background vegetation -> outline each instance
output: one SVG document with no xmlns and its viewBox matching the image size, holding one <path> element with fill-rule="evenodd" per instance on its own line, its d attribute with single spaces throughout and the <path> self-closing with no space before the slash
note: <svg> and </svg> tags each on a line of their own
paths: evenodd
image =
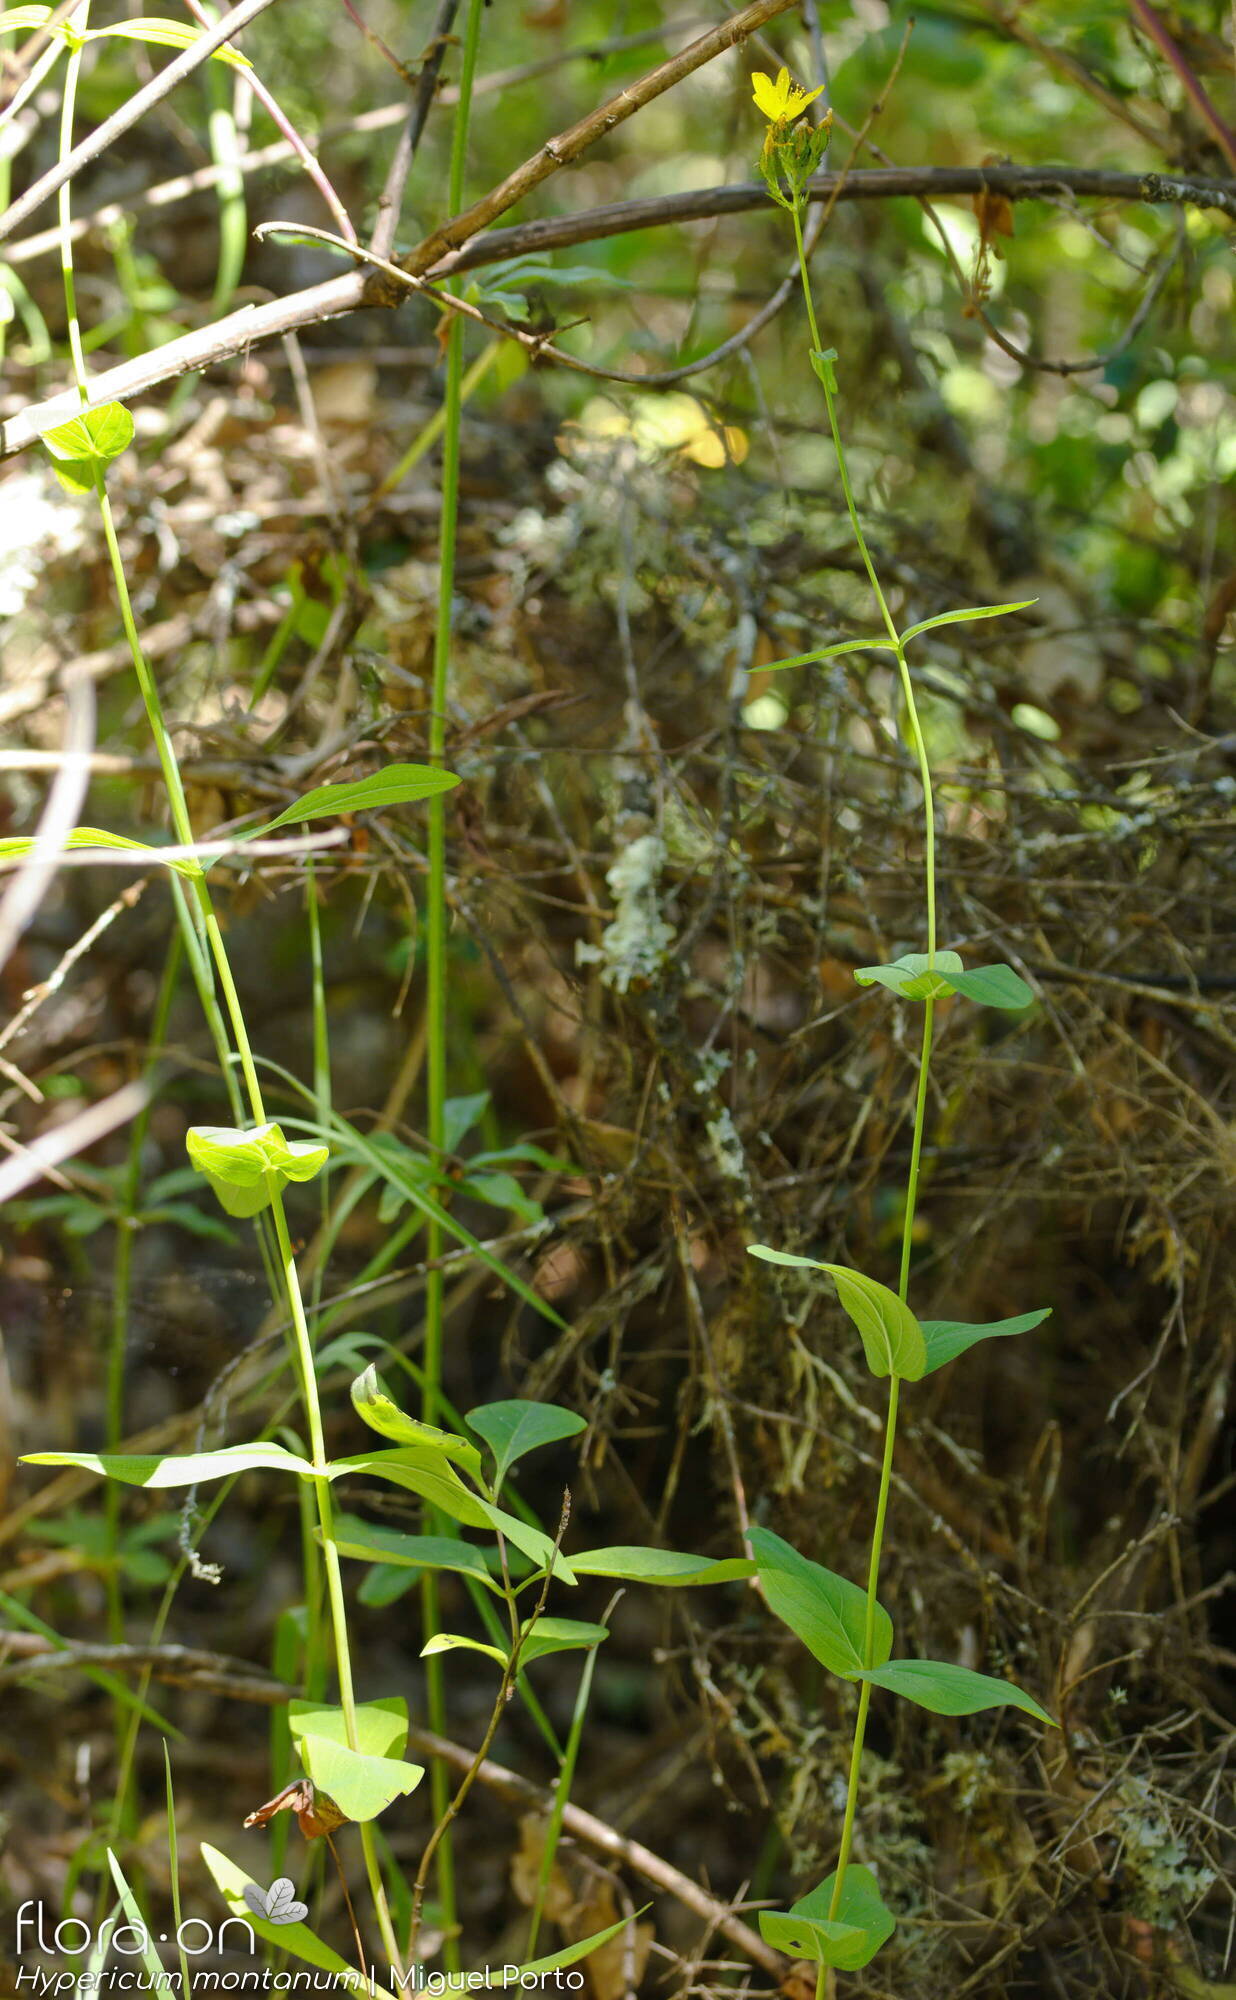
<svg viewBox="0 0 1236 2000">
<path fill-rule="evenodd" d="M 770 663 L 871 629 L 795 292 L 740 340 L 792 269 L 784 220 L 766 206 L 710 213 L 709 190 L 755 179 L 754 68 L 829 81 L 832 169 L 1058 168 L 1027 198 L 842 181 L 811 259 L 869 539 L 903 623 L 964 604 L 1035 598 L 1017 618 L 952 629 L 919 658 L 918 688 L 940 793 L 942 936 L 972 957 L 1008 959 L 1037 994 L 1023 1016 L 943 1005 L 916 1234 L 915 1301 L 979 1320 L 1050 1304 L 1044 1327 L 931 1379 L 900 1434 L 884 1586 L 906 1648 L 1015 1677 L 1063 1720 L 1059 1739 L 1020 1717 L 933 1718 L 876 1709 L 859 1842 L 900 1922 L 894 1946 L 845 1990 L 873 1995 L 1231 1994 L 1232 1515 L 1234 892 L 1233 40 L 1220 0 L 906 8 L 859 0 L 787 13 L 617 126 L 498 226 L 674 196 L 703 212 L 571 242 L 533 269 L 478 264 L 456 283 L 488 317 L 553 339 L 587 374 L 470 324 L 446 760 L 463 781 L 446 801 L 450 1210 L 562 1324 L 448 1243 L 444 1391 L 457 1408 L 513 1394 L 571 1405 L 587 1428 L 527 1473 L 527 1498 L 555 1519 L 564 1479 L 582 1538 L 732 1554 L 757 1521 L 848 1576 L 863 1572 L 879 1417 L 832 1295 L 743 1255 L 755 1238 L 895 1280 L 913 1057 L 897 1009 L 854 987 L 853 968 L 919 947 L 921 796 L 876 652 L 774 674 Z M 148 1111 L 9 1203 L 3 1217 L 3 1896 L 88 1912 L 109 1838 L 153 1908 L 170 1888 L 160 1727 L 130 1731 L 135 1690 L 170 1722 L 186 1895 L 209 1907 L 196 1841 L 227 1847 L 288 1766 L 279 1689 L 301 1678 L 302 1526 L 295 1503 L 254 1472 L 210 1519 L 15 1466 L 21 1451 L 251 1436 L 287 1399 L 259 1245 L 185 1166 L 185 1130 L 224 1116 L 214 1051 L 174 952 L 164 875 L 64 866 L 3 969 L 6 1152 L 159 1065 Z M 158 382 L 158 353 L 228 314 L 340 276 L 346 257 L 258 223 L 335 226 L 242 75 L 213 63 L 72 178 L 77 295 L 93 373 L 132 361 L 137 442 L 109 476 L 128 578 L 201 837 L 325 782 L 428 756 L 439 549 L 440 307 L 421 297 L 356 310 Z M 656 1884 L 579 1831 L 558 1856 L 549 1915 L 569 1939 L 656 1899 L 637 1934 L 588 1964 L 597 2000 L 666 1978 L 672 1991 L 785 1984 L 673 1890 L 673 1870 L 729 1905 L 784 1898 L 836 1853 L 852 1693 L 818 1679 L 745 1584 L 624 1596 L 598 1658 L 573 1800 L 664 1864 Z M 274 1117 L 333 1110 L 425 1167 L 425 813 L 360 814 L 312 864 L 227 866 L 211 875 Z M 31 833 L 66 742 L 65 670 L 87 671 L 98 707 L 85 822 L 158 841 L 167 816 L 93 515 L 31 451 L 35 411 L 71 381 L 51 204 L 9 240 L 0 510 L 4 833 Z M 468 200 L 722 17 L 645 0 L 488 8 L 466 166 Z M 410 93 L 381 44 L 415 72 L 435 29 L 428 7 L 270 8 L 241 44 L 366 240 Z M 339 1168 L 289 1207 L 321 1339 L 331 1447 L 361 1448 L 345 1385 L 377 1341 L 418 1363 L 427 1247 L 416 1214 Z M 466 1962 L 518 1957 L 541 1846 L 538 1799 L 476 1792 L 456 1831 Z M 399 1687 L 424 1719 L 418 1599 L 379 1567 L 353 1593 L 361 1693 Z M 409 252 L 446 218 L 455 41 L 411 171 L 394 247 Z M 79 135 L 127 101 L 165 52 L 104 39 L 82 66 Z M 56 160 L 59 69 L 9 119 L 4 173 L 19 194 Z M 484 1735 L 494 1677 L 482 1659 L 450 1673 L 446 1733 L 470 1751 Z M 555 1777 L 542 1737 L 513 1703 L 491 1754 L 541 1789 Z M 286 1862 L 342 1950 L 347 1914 L 293 1832 Z M 431 1822 L 419 1792 L 381 1822 L 410 1874 Z M 580 1670 L 568 1655 L 536 1680 L 555 1726 L 569 1725 Z M 595 1580 L 576 1615 L 599 1618 L 611 1593 Z"/>
</svg>

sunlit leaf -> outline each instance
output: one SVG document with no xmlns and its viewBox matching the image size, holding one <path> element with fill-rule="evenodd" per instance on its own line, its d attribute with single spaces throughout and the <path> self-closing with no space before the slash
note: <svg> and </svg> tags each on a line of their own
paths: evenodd
<svg viewBox="0 0 1236 2000">
<path fill-rule="evenodd" d="M 252 1927 L 254 1934 L 270 1944 L 304 1962 L 330 1974 L 340 1988 L 374 2000 L 394 2000 L 394 1996 L 375 1979 L 372 1983 L 315 1935 L 306 1924 L 274 1925 L 257 1915 L 245 1901 L 245 1888 L 261 1889 L 263 1885 L 257 1883 L 220 1851 L 203 1842 L 200 1846 L 202 1858 L 233 1915 Z"/>
<path fill-rule="evenodd" d="M 273 1190 L 291 1182 L 304 1183 L 314 1178 L 329 1158 L 329 1148 L 323 1144 L 287 1141 L 277 1123 L 270 1123 L 250 1128 L 202 1126 L 190 1128 L 186 1135 L 186 1147 L 193 1166 L 206 1177 L 225 1211 L 235 1217 L 253 1216 L 269 1205 Z"/>
<path fill-rule="evenodd" d="M 382 1758 L 401 1757 L 407 1740 L 408 1710 L 406 1701 L 401 1695 L 353 1704 L 358 1748 L 365 1755 Z M 294 1699 L 288 1704 L 289 1733 L 295 1743 L 308 1734 L 348 1746 L 347 1720 L 343 1707 Z"/>
<path fill-rule="evenodd" d="M 87 849 L 136 851 L 149 856 L 152 861 L 169 867 L 188 879 L 203 874 L 199 863 L 192 859 L 165 857 L 157 846 L 89 826 L 71 829 L 60 844 L 66 849 L 76 851 Z M 0 863 L 24 859 L 35 849 L 37 842 L 33 836 L 15 836 L 0 839 Z"/>
<path fill-rule="evenodd" d="M 370 1428 L 396 1443 L 416 1445 L 462 1465 L 471 1476 L 480 1480 L 482 1472 L 481 1454 L 469 1440 L 412 1417 L 399 1408 L 377 1371 L 376 1365 L 370 1364 L 351 1384 L 353 1407 Z"/>
<path fill-rule="evenodd" d="M 146 43 L 183 49 L 193 46 L 205 31 L 182 22 L 154 17 L 145 17 L 115 23 L 110 26 L 86 30 L 80 37 L 83 42 L 110 37 L 122 37 L 139 40 Z M 248 58 L 226 43 L 213 52 L 213 58 L 239 69 L 252 69 L 252 64 Z"/>
<path fill-rule="evenodd" d="M 141 1454 L 97 1454 L 74 1452 L 47 1452 L 24 1455 L 22 1463 L 67 1466 L 94 1472 L 125 1484 L 153 1488 L 185 1487 L 257 1469 L 289 1471 L 304 1477 L 314 1477 L 313 1463 L 272 1442 L 232 1445 L 210 1451 L 164 1456 Z"/>
<path fill-rule="evenodd" d="M 424 1767 L 390 1756 L 365 1754 L 331 1738 L 306 1732 L 298 1737 L 298 1747 L 304 1766 L 315 1787 L 327 1795 L 350 1820 L 363 1822 L 374 1819 L 398 1797 L 411 1793 L 424 1777 Z"/>
</svg>

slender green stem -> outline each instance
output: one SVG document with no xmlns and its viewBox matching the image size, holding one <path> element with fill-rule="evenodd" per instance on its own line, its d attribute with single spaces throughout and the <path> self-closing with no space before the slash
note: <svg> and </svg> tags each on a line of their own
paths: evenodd
<svg viewBox="0 0 1236 2000">
<path fill-rule="evenodd" d="M 813 363 L 823 388 L 836 460 L 853 532 L 875 599 L 896 656 L 908 734 L 918 762 L 925 815 L 925 873 L 929 967 L 937 949 L 935 823 L 931 770 L 902 638 L 890 609 L 869 551 L 853 493 L 838 417 L 831 357 L 824 352 L 815 313 L 802 228 L 802 193 L 797 189 L 788 205 L 793 223 L 800 276 L 812 342 Z M 879 1577 L 893 1467 L 901 1378 L 894 1373 L 890 1378 L 879 1486 L 871 1541 L 866 1598 L 863 1657 L 866 1669 L 874 1667 Z M 922 1045 L 915 1099 L 913 1134 L 903 1222 L 899 1279 L 899 1299 L 907 1300 L 925 1120 L 934 1019 L 934 999 L 925 1001 Z M 853 1736 L 842 1830 L 829 1915 L 835 1920 L 841 1905 L 854 1836 L 866 1727 L 872 1690 L 870 1681 L 861 1683 Z M 819 1967 L 816 2000 L 823 2000 L 825 1968 Z"/>
<path fill-rule="evenodd" d="M 464 383 L 462 321 L 456 313 L 447 329 L 440 518 L 440 567 L 429 729 L 429 762 L 444 764 L 451 651 Z M 426 1005 L 427 1138 L 437 1160 L 445 1149 L 447 991 L 446 838 L 445 803 L 441 796 L 428 801 L 428 847 Z M 426 1249 L 429 1266 L 425 1306 L 423 1416 L 428 1423 L 437 1421 L 442 1372 L 445 1279 L 440 1263 L 444 1241 L 439 1221 L 429 1220 Z M 459 1969 L 453 1848 L 448 1829 L 452 1805 L 449 1773 L 438 1759 L 431 1765 L 431 1801 L 437 1829 L 437 1882 L 448 1972 Z M 447 203 L 450 214 L 462 207 L 472 90 L 479 46 L 482 0 L 468 0 L 458 103 L 453 127 Z M 446 1733 L 445 1679 L 441 1657 L 431 1656 L 426 1663 L 426 1705 L 430 1730 Z M 423 1637 L 426 1644 L 441 1629 L 437 1574 L 427 1569 L 421 1590 Z"/>
<path fill-rule="evenodd" d="M 101 472 L 96 475 L 96 490 L 124 629 L 164 779 L 174 827 L 180 844 L 192 846 L 194 835 L 175 752 L 163 713 L 156 680 L 141 648 L 110 504 Z M 272 1183 L 270 1208 L 292 1327 L 293 1347 L 315 1470 L 327 1465 L 320 1401 L 313 1352 L 301 1289 L 279 1187 Z M 205 940 L 228 1018 L 254 1123 L 268 1122 L 243 1008 L 204 874 L 189 881 L 195 926 Z M 359 1749 L 348 1628 L 338 1553 L 332 1537 L 332 1515 L 328 1480 L 320 1476 L 314 1479 L 323 1543 L 337 1678 L 349 1745 Z M 362 1826 L 362 1846 L 384 1948 L 398 1971 L 400 1961 L 371 1827 Z"/>
</svg>

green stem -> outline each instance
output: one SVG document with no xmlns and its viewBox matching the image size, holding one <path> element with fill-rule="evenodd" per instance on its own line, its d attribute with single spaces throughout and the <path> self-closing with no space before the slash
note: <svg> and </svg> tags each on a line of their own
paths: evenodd
<svg viewBox="0 0 1236 2000">
<path fill-rule="evenodd" d="M 429 727 L 429 762 L 442 766 L 445 756 L 460 475 L 461 417 L 464 398 L 462 319 L 453 314 L 447 334 L 440 520 L 440 568 Z M 439 796 L 428 803 L 428 846 L 426 1004 L 427 1141 L 439 1163 L 445 1148 L 447 994 L 446 827 L 444 798 Z M 438 1420 L 443 1355 L 445 1276 L 439 1265 L 444 1245 L 440 1223 L 428 1221 L 426 1253 L 429 1266 L 425 1306 L 423 1417 L 430 1424 Z M 450 214 L 462 208 L 472 90 L 479 46 L 482 0 L 469 0 L 457 108 L 453 127 L 447 203 Z M 437 1883 L 448 1971 L 459 1970 L 453 1844 L 445 1830 L 437 1844 Z M 437 1734 L 446 1734 L 445 1674 L 440 1656 L 426 1661 L 426 1702 L 429 1727 Z M 423 1637 L 426 1643 L 440 1631 L 438 1576 L 426 1570 L 421 1592 Z M 451 1809 L 450 1776 L 440 1759 L 431 1764 L 431 1800 L 435 1825 L 441 1826 Z"/>
<path fill-rule="evenodd" d="M 182 846 L 193 846 L 194 835 L 175 752 L 162 710 L 157 683 L 141 647 L 108 495 L 101 471 L 96 474 L 96 490 L 122 621 L 163 775 L 175 833 Z M 313 1351 L 280 1189 L 272 1183 L 270 1209 L 292 1326 L 293 1346 L 315 1470 L 325 1468 L 327 1461 Z M 189 880 L 194 919 L 208 947 L 231 1030 L 254 1123 L 268 1122 L 241 1001 L 204 874 L 197 874 Z M 348 1626 L 338 1554 L 332 1538 L 332 1509 L 327 1479 L 317 1476 L 315 1484 L 331 1612 L 336 1671 L 349 1746 L 359 1750 Z M 362 1826 L 362 1845 L 383 1946 L 398 1972 L 400 1960 L 371 1828 Z"/>
<path fill-rule="evenodd" d="M 801 220 L 802 194 L 797 189 L 789 206 L 794 229 L 800 277 L 812 342 L 812 355 L 824 393 L 835 455 L 852 529 L 877 605 L 895 652 L 904 703 L 907 729 L 919 767 L 925 818 L 925 869 L 929 968 L 937 949 L 935 819 L 930 765 L 901 634 L 893 618 L 868 548 L 853 493 L 837 412 L 831 359 L 824 354 L 813 302 Z M 870 1551 L 866 1597 L 863 1657 L 867 1670 L 874 1666 L 879 1577 L 893 1467 L 901 1378 L 894 1373 L 890 1377 L 880 1477 Z M 912 1144 L 903 1221 L 898 1296 L 907 1300 L 925 1121 L 934 1018 L 934 999 L 925 1001 L 922 1044 L 915 1100 Z M 830 1921 L 838 1917 L 854 1836 L 864 1743 L 872 1686 L 862 1682 L 854 1728 L 840 1846 L 829 1911 Z M 816 2000 L 823 2000 L 825 1967 L 819 1967 Z"/>
</svg>

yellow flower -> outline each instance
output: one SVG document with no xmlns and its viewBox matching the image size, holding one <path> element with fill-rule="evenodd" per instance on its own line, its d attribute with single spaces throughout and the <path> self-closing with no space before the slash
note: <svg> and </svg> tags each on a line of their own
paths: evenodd
<svg viewBox="0 0 1236 2000">
<path fill-rule="evenodd" d="M 822 87 L 809 92 L 804 91 L 791 81 L 787 67 L 782 67 L 775 82 L 765 73 L 757 72 L 752 76 L 753 97 L 758 109 L 773 125 L 786 125 L 796 119 L 822 92 Z"/>
</svg>

